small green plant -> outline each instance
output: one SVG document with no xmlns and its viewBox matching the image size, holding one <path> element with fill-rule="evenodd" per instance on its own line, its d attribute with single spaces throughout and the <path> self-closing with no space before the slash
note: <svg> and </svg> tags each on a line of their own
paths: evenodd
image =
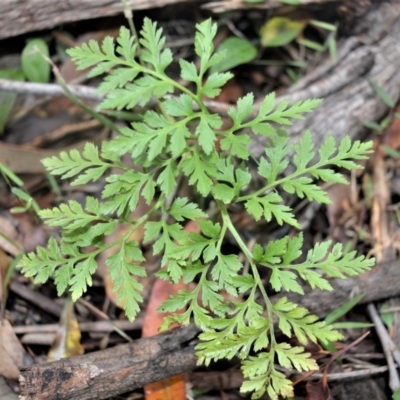
<svg viewBox="0 0 400 400">
<path fill-rule="evenodd" d="M 44 40 L 38 38 L 28 41 L 21 54 L 21 68 L 4 69 L 0 71 L 0 79 L 6 79 L 18 81 L 22 81 L 26 79 L 29 81 L 47 83 L 50 77 L 50 66 L 43 56 L 49 56 L 49 51 L 48 46 Z M 10 113 L 17 99 L 17 94 L 10 92 L 0 91 L 0 134 L 3 133 Z"/>
<path fill-rule="evenodd" d="M 121 129 L 118 136 L 103 144 L 100 151 L 88 142 L 82 154 L 75 150 L 43 160 L 50 173 L 72 181 L 73 185 L 87 184 L 107 174 L 101 200 L 87 196 L 85 207 L 74 200 L 39 214 L 51 226 L 61 227 L 61 241 L 51 238 L 47 248 L 38 247 L 37 252 L 24 255 L 21 268 L 27 276 L 35 277 L 35 282 L 43 283 L 53 276 L 60 295 L 68 289 L 76 301 L 86 290 L 97 267 L 95 256 L 114 246 L 120 246 L 118 252 L 108 258 L 107 263 L 114 287 L 129 319 L 134 319 L 139 309 L 142 287 L 134 277 L 146 275 L 141 244 L 129 239 L 133 231 L 143 224 L 145 228 L 144 243 L 152 243 L 153 254 L 161 256 L 161 267 L 157 274 L 160 279 L 198 283 L 193 291 L 182 290 L 164 303 L 159 311 L 171 313 L 161 328 L 166 329 L 174 322 L 189 324 L 191 320 L 202 330 L 196 352 L 200 363 L 209 364 L 212 360 L 240 358 L 245 381 L 242 392 L 254 391 L 253 399 L 267 392 L 271 398 L 293 396 L 292 383 L 273 364 L 302 371 L 317 369 L 317 364 L 302 347 L 277 340 L 273 320 L 287 338 L 295 335 L 301 344 L 306 345 L 308 340 L 326 342 L 341 339 L 340 334 L 303 308 L 283 298 L 273 305 L 261 279 L 259 269 L 270 270 L 269 282 L 275 291 L 292 291 L 303 294 L 299 277 L 315 288 L 333 290 L 326 277 L 344 278 L 348 275 L 356 275 L 371 267 L 374 261 L 352 252 L 344 253 L 342 245 L 328 241 L 317 244 L 300 263 L 303 238 L 301 233 L 249 249 L 231 219 L 232 206 L 244 208 L 257 222 L 261 219 L 299 227 L 291 208 L 284 204 L 278 190 L 322 203 L 329 203 L 328 195 L 314 182 L 318 180 L 346 184 L 346 179 L 328 166 L 351 170 L 359 167 L 353 160 L 365 159 L 371 151 L 371 143 L 353 142 L 347 136 L 337 145 L 333 137 L 328 137 L 316 154 L 311 133 L 307 131 L 297 144 L 292 144 L 283 126 L 313 110 L 321 100 L 300 101 L 290 106 L 288 100 L 276 105 L 274 94 L 268 94 L 255 112 L 252 93 L 244 96 L 229 111 L 232 127 L 221 131 L 222 117 L 207 110 L 203 97 L 214 98 L 231 77 L 232 73 L 213 73 L 206 78 L 206 72 L 225 56 L 214 52 L 213 39 L 218 28 L 208 20 L 196 26 L 195 51 L 200 60 L 199 65 L 180 59 L 181 77 L 193 84 L 193 91 L 168 76 L 165 71 L 172 61 L 171 51 L 163 48 L 165 40 L 155 23 L 145 18 L 140 40 L 140 62 L 135 60 L 138 44 L 126 28 L 121 28 L 116 47 L 112 39 L 107 37 L 100 46 L 94 41 L 68 51 L 80 69 L 91 68 L 91 77 L 107 73 L 98 91 L 107 95 L 100 107 L 104 109 L 131 109 L 137 105 L 145 106 L 153 96 L 159 100 L 160 112 L 149 110 L 144 113 L 143 120 Z M 260 158 L 257 173 L 264 183 L 256 192 L 249 189 L 252 177 L 248 166 L 250 137 L 248 131 L 269 137 L 264 157 Z M 227 239 L 234 240 L 250 266 L 246 273 L 237 254 L 225 254 L 221 248 Z M 142 196 L 151 209 L 133 223 L 129 218 Z M 129 228 L 125 236 L 107 245 L 103 239 L 114 232 L 118 224 L 126 224 Z M 193 198 L 178 198 L 176 189 L 184 181 L 193 188 Z M 186 220 L 197 220 L 202 233 L 185 233 L 184 227 Z M 135 169 L 124 164 L 121 160 L 128 153 Z M 293 153 L 294 171 L 284 176 Z M 224 290 L 239 300 L 229 301 L 222 296 Z M 106 173 L 113 168 L 121 172 Z"/>
</svg>

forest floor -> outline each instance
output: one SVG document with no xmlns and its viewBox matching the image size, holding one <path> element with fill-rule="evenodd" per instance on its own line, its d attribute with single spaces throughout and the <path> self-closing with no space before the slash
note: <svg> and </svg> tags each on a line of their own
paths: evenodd
<svg viewBox="0 0 400 400">
<path fill-rule="evenodd" d="M 161 301 L 177 289 L 154 286 L 160 283 L 151 275 L 159 268 L 160 258 L 150 254 L 144 263 L 149 276 L 141 279 L 144 301 L 136 321 L 130 323 L 117 303 L 103 255 L 97 258 L 98 269 L 87 292 L 75 304 L 65 295 L 58 297 L 54 283 L 36 284 L 21 274 L 17 267 L 22 255 L 47 244 L 50 237 L 59 235 L 57 229 L 46 227 L 38 216 L 37 210 L 51 208 L 71 199 L 83 204 L 86 195 L 100 197 L 104 181 L 75 186 L 46 174 L 41 159 L 75 148 L 82 149 L 86 142 L 100 143 L 114 134 L 67 97 L 48 85 L 57 82 L 53 73 L 41 64 L 27 67 L 37 69 L 38 81 L 45 83 L 39 88 L 30 87 L 27 81 L 36 79 L 21 69 L 21 55 L 29 39 L 39 39 L 46 45 L 55 68 L 68 85 L 79 84 L 88 87 L 91 99 L 82 99 L 89 108 L 98 104 L 90 89 L 98 85 L 99 79 L 88 79 L 86 71 L 77 71 L 66 53 L 67 48 L 93 39 L 100 42 L 107 36 L 117 37 L 120 25 L 128 25 L 121 15 L 66 24 L 50 30 L 29 33 L 0 41 L 0 78 L 13 79 L 21 84 L 19 94 L 0 91 L 0 127 L 3 131 L 0 140 L 0 312 L 0 399 L 17 399 L 20 392 L 18 368 L 107 349 L 157 333 L 161 320 L 153 315 Z M 334 399 L 391 398 L 397 376 L 396 368 L 392 369 L 393 344 L 400 346 L 399 292 L 392 287 L 400 286 L 398 252 L 400 244 L 400 120 L 394 103 L 386 119 L 378 121 L 364 121 L 370 129 L 369 139 L 374 141 L 374 155 L 363 163 L 364 169 L 348 174 L 349 185 L 332 184 L 324 187 L 332 200 L 331 204 L 320 206 L 304 201 L 296 201 L 293 206 L 302 227 L 305 251 L 324 239 L 342 243 L 345 248 L 379 260 L 373 271 L 353 280 L 351 294 L 344 300 L 340 291 L 330 293 L 328 302 L 339 305 L 333 309 L 326 308 L 317 313 L 320 318 L 339 323 L 345 339 L 328 350 L 316 345 L 309 348 L 321 365 L 327 362 L 330 367 L 302 380 L 295 386 L 296 399 L 323 400 Z M 211 15 L 219 25 L 215 46 L 224 45 L 230 55 L 227 68 L 232 69 L 234 75 L 215 100 L 219 107 L 228 108 L 248 92 L 254 93 L 256 102 L 272 91 L 281 93 L 335 54 L 340 38 L 348 33 L 342 25 L 341 16 L 332 9 L 303 12 L 290 11 L 290 19 L 277 21 L 278 28 L 265 23 L 276 15 L 270 10 L 239 10 L 216 14 L 197 6 L 184 3 L 161 8 L 137 11 L 133 19 L 139 28 L 146 16 L 158 21 L 167 38 L 166 45 L 172 49 L 175 63 L 170 72 L 176 80 L 180 79 L 176 61 L 181 58 L 196 61 L 193 45 L 196 24 Z M 150 385 L 113 397 L 120 399 L 186 399 L 211 400 L 243 399 L 251 397 L 238 391 L 243 381 L 238 360 L 234 359 L 195 369 L 166 382 L 174 387 L 171 392 Z M 296 232 L 295 228 L 257 222 L 243 210 L 236 210 L 235 226 L 247 242 L 260 240 L 265 243 Z M 363 297 L 376 289 L 380 292 L 376 301 L 366 303 Z M 133 239 L 142 243 L 144 231 L 139 229 Z M 381 91 L 382 101 L 390 102 L 390 96 Z M 327 303 L 323 298 L 311 298 L 313 302 Z M 139 203 L 135 218 L 146 205 Z M 264 276 L 269 294 L 275 294 Z M 115 237 L 124 235 L 126 231 L 116 230 Z M 143 252 L 151 253 L 148 245 L 143 245 Z M 385 345 L 391 347 L 390 354 L 384 352 Z M 228 38 L 235 38 L 239 41 L 229 44 Z M 46 84 L 50 92 L 40 93 Z M 331 354 L 343 349 L 341 356 Z M 128 122 L 116 119 L 121 126 Z M 370 332 L 361 342 L 355 341 Z"/>
</svg>

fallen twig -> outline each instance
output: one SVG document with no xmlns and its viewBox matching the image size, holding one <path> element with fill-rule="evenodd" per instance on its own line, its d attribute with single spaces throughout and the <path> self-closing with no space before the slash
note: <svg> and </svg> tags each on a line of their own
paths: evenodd
<svg viewBox="0 0 400 400">
<path fill-rule="evenodd" d="M 55 399 L 59 400 L 74 399 L 84 400 L 91 399 L 104 399 L 142 387 L 148 384 L 174 375 L 193 370 L 196 364 L 193 345 L 183 345 L 195 338 L 198 332 L 197 327 L 189 326 L 148 338 L 137 340 L 133 342 L 85 355 L 48 363 L 21 368 L 20 382 L 21 388 L 20 400 L 50 400 Z"/>
<path fill-rule="evenodd" d="M 387 361 L 389 373 L 389 386 L 394 393 L 400 386 L 400 381 L 396 366 L 394 361 L 394 357 L 399 367 L 400 365 L 400 354 L 385 328 L 382 322 L 374 305 L 372 303 L 367 305 L 367 310 L 370 317 L 375 326 L 376 332 L 381 342 L 385 356 Z"/>
<path fill-rule="evenodd" d="M 30 94 L 52 96 L 66 96 L 66 95 L 63 89 L 60 85 L 56 84 L 36 83 L 20 81 L 13 81 L 5 79 L 0 79 L 0 90 L 22 94 Z M 68 88 L 76 97 L 83 99 L 96 101 L 100 101 L 105 97 L 101 94 L 97 93 L 96 89 L 82 85 L 69 85 Z"/>
</svg>

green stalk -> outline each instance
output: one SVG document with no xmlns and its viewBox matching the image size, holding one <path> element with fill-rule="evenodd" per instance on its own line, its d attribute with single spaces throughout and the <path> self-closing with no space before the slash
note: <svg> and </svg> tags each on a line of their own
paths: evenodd
<svg viewBox="0 0 400 400">
<path fill-rule="evenodd" d="M 254 262 L 253 257 L 251 253 L 238 232 L 234 226 L 231 220 L 228 212 L 225 205 L 221 201 L 217 201 L 220 208 L 223 220 L 227 227 L 230 232 L 236 241 L 242 251 L 248 260 L 252 271 L 253 276 L 259 288 L 264 300 L 266 306 L 268 318 L 272 325 L 273 317 L 273 306 L 267 294 L 258 271 L 257 267 Z M 273 329 L 270 329 L 271 341 L 271 349 L 276 342 Z"/>
</svg>

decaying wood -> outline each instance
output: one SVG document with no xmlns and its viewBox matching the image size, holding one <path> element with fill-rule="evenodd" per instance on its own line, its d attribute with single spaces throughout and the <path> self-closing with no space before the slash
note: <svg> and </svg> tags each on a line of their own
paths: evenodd
<svg viewBox="0 0 400 400">
<path fill-rule="evenodd" d="M 354 29 L 355 35 L 339 43 L 338 48 L 338 56 L 335 62 L 328 60 L 323 65 L 307 75 L 285 93 L 278 97 L 278 101 L 288 98 L 292 103 L 298 100 L 304 100 L 310 98 L 323 98 L 324 102 L 316 111 L 309 115 L 302 121 L 298 121 L 287 129 L 293 141 L 297 141 L 302 133 L 309 128 L 312 132 L 316 146 L 320 145 L 330 133 L 338 140 L 349 134 L 353 140 L 362 138 L 369 132 L 362 124 L 369 121 L 378 121 L 388 112 L 389 108 L 370 86 L 369 82 L 373 81 L 387 91 L 396 103 L 400 97 L 400 48 L 397 41 L 400 36 L 400 4 L 397 0 L 385 1 L 360 18 Z M 256 158 L 261 157 L 267 138 L 258 135 L 249 147 L 251 154 Z M 216 103 L 216 107 L 209 108 L 224 114 L 227 107 Z M 0 13 L 0 38 L 2 30 L 1 25 L 3 16 Z M 150 2 L 151 6 L 155 6 L 157 2 Z M 137 6 L 143 3 L 139 1 Z"/>
<path fill-rule="evenodd" d="M 29 32 L 53 28 L 66 23 L 102 17 L 112 16 L 123 13 L 122 1 L 118 0 L 70 0 L 63 2 L 52 0 L 2 0 L 0 3 L 0 39 L 17 36 L 24 33 Z M 178 3 L 184 0 L 127 0 L 129 7 L 133 10 L 150 9 Z"/>
<path fill-rule="evenodd" d="M 149 383 L 195 369 L 196 363 L 193 345 L 182 346 L 197 336 L 198 330 L 193 325 L 148 338 L 137 340 L 131 343 L 84 355 L 54 362 L 21 368 L 20 382 L 21 390 L 20 400 L 103 399 L 140 388 Z"/>
<path fill-rule="evenodd" d="M 257 3 L 253 2 L 246 2 L 242 0 L 222 0 L 220 1 L 212 1 L 204 6 L 206 8 L 219 13 L 235 10 L 252 9 L 274 9 L 282 7 L 282 3 L 278 0 L 271 0 L 264 2 Z M 323 4 L 332 3 L 337 3 L 339 0 L 301 0 L 301 6 L 319 5 Z"/>
<path fill-rule="evenodd" d="M 338 140 L 349 134 L 352 139 L 364 138 L 368 131 L 362 124 L 366 121 L 378 121 L 389 112 L 389 108 L 370 86 L 369 81 L 375 82 L 390 94 L 395 103 L 400 99 L 400 49 L 398 42 L 400 35 L 400 2 L 393 0 L 389 2 L 384 2 L 360 19 L 355 28 L 356 35 L 339 44 L 339 50 L 338 60 L 335 64 L 329 61 L 324 65 L 302 79 L 278 99 L 289 98 L 291 102 L 312 98 L 324 98 L 323 103 L 302 121 L 298 121 L 287 129 L 293 141 L 297 141 L 299 137 L 306 129 L 310 129 L 313 134 L 315 145 L 319 146 L 330 133 Z M 262 156 L 266 137 L 256 136 L 250 147 L 251 152 L 254 157 Z"/>
<path fill-rule="evenodd" d="M 88 19 L 118 15 L 123 12 L 122 0 L 68 0 L 68 2 L 61 2 L 54 0 L 2 0 L 0 3 L 0 39 L 16 36 L 28 32 L 54 28 L 63 24 Z M 151 9 L 184 2 L 201 2 L 201 0 L 127 0 L 128 5 L 133 10 Z M 215 11 L 220 12 L 235 9 L 242 9 L 246 7 L 246 3 L 241 0 L 222 1 L 212 2 L 206 6 Z M 260 4 L 251 4 L 256 8 L 276 8 L 283 5 L 278 0 L 270 1 Z M 305 5 L 337 2 L 337 0 L 302 0 Z"/>
</svg>

